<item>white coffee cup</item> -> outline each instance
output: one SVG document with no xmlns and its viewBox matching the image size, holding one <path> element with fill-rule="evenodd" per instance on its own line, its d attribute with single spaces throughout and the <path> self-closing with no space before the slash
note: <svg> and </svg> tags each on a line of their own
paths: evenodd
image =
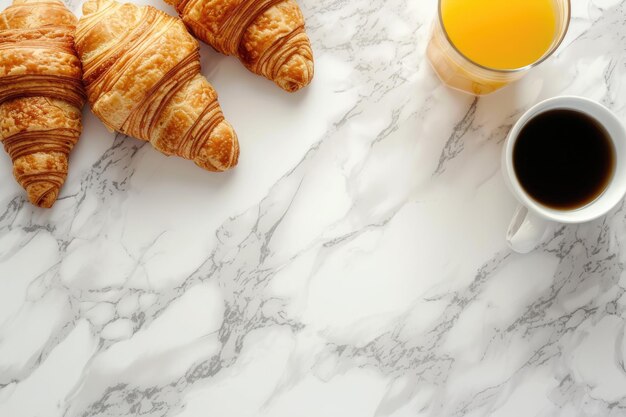
<svg viewBox="0 0 626 417">
<path fill-rule="evenodd" d="M 507 241 L 513 250 L 520 253 L 529 253 L 541 243 L 550 225 L 554 223 L 564 223 L 568 224 L 588 222 L 602 216 L 608 212 L 620 202 L 626 193 L 626 131 L 620 121 L 609 109 L 594 101 L 581 97 L 563 96 L 546 100 L 534 106 L 523 115 L 513 127 L 505 143 L 502 156 L 502 169 L 506 183 L 520 204 L 515 213 L 507 233 Z M 568 109 L 582 112 L 599 122 L 609 134 L 615 149 L 615 164 L 613 177 L 600 196 L 590 203 L 582 207 L 570 210 L 563 210 L 551 208 L 542 204 L 529 195 L 522 187 L 515 172 L 513 161 L 513 151 L 520 132 L 531 119 L 540 114 L 553 109 Z"/>
</svg>

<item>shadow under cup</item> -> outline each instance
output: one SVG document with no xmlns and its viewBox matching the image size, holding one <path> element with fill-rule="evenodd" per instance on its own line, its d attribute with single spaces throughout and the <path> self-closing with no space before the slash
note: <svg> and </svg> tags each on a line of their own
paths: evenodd
<svg viewBox="0 0 626 417">
<path fill-rule="evenodd" d="M 626 130 L 620 121 L 609 109 L 594 101 L 585 98 L 564 96 L 550 99 L 538 104 L 523 115 L 510 132 L 503 151 L 502 169 L 508 186 L 519 202 L 531 212 L 545 219 L 565 223 L 580 223 L 593 220 L 607 213 L 621 201 L 626 193 Z M 520 133 L 528 122 L 540 114 L 551 110 L 574 110 L 583 113 L 598 122 L 607 132 L 614 149 L 614 164 L 612 177 L 602 192 L 591 202 L 581 207 L 569 209 L 562 209 L 549 207 L 542 204 L 529 195 L 524 189 L 519 180 L 515 171 L 513 157 L 515 146 Z"/>
<path fill-rule="evenodd" d="M 427 57 L 438 77 L 448 86 L 463 92 L 475 95 L 484 95 L 489 94 L 523 77 L 528 71 L 548 58 L 554 53 L 563 40 L 568 30 L 570 19 L 570 0 L 552 0 L 554 4 L 556 13 L 556 30 L 552 43 L 546 52 L 536 61 L 520 68 L 504 69 L 496 69 L 487 67 L 473 61 L 464 55 L 452 42 L 444 26 L 442 8 L 447 0 L 438 0 L 438 16 L 434 23 L 432 34 L 427 50 Z"/>
</svg>

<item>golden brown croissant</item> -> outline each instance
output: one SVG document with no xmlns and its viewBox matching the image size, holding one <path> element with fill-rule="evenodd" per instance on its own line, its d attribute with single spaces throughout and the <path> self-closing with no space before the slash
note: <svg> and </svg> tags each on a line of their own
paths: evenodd
<svg viewBox="0 0 626 417">
<path fill-rule="evenodd" d="M 293 92 L 309 84 L 313 77 L 313 58 L 309 38 L 305 32 L 303 15 L 295 0 L 164 0 L 174 7 L 195 36 L 207 43 L 223 54 L 237 56 L 248 69 L 273 81 L 286 91 Z"/>
<path fill-rule="evenodd" d="M 13 162 L 14 177 L 27 192 L 30 201 L 37 206 L 48 208 L 54 204 L 67 175 L 69 154 L 81 134 L 81 109 L 85 99 L 81 79 L 81 66 L 73 47 L 73 37 L 77 18 L 58 0 L 14 0 L 13 4 L 0 14 L 0 139 Z"/>
<path fill-rule="evenodd" d="M 214 89 L 200 73 L 199 44 L 187 31 L 181 20 L 170 16 L 149 6 L 139 6 L 107 0 L 91 0 L 83 5 L 83 16 L 79 21 L 76 32 L 76 48 L 83 64 L 83 81 L 92 110 L 109 128 L 149 142 L 157 149 L 167 155 L 175 155 L 192 160 L 202 168 L 213 171 L 223 171 L 236 165 L 239 153 L 237 137 L 231 126 L 224 118 Z"/>
</svg>

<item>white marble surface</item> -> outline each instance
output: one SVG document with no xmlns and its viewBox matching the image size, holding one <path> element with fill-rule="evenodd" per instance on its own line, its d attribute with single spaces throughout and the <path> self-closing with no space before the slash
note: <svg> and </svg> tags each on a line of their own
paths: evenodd
<svg viewBox="0 0 626 417">
<path fill-rule="evenodd" d="M 559 53 L 516 85 L 479 100 L 442 87 L 423 58 L 435 5 L 435 0 L 301 0 L 316 55 L 316 79 L 308 89 L 292 96 L 244 70 L 236 60 L 202 48 L 203 70 L 220 94 L 223 109 L 239 134 L 242 150 L 239 168 L 224 175 L 209 174 L 181 159 L 165 157 L 137 140 L 112 135 L 85 109 L 85 133 L 72 156 L 70 173 L 59 202 L 49 211 L 31 207 L 12 178 L 8 156 L 0 156 L 0 417 L 174 416 L 191 417 L 540 416 L 626 416 L 625 274 L 626 208 L 623 204 L 603 219 L 581 226 L 559 227 L 540 249 L 526 256 L 509 252 L 503 234 L 516 205 L 500 176 L 499 153 L 508 130 L 522 112 L 543 98 L 569 93 L 594 98 L 626 117 L 626 0 L 574 0 L 572 28 Z"/>
</svg>

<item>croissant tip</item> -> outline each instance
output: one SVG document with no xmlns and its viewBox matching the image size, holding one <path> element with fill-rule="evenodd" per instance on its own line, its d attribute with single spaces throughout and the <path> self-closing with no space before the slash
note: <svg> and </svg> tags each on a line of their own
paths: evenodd
<svg viewBox="0 0 626 417">
<path fill-rule="evenodd" d="M 276 84 L 284 90 L 292 93 L 297 91 L 310 84 L 312 80 L 314 72 L 313 62 L 308 51 L 302 51 L 306 53 L 298 53 L 293 55 L 281 66 L 275 79 Z"/>
<path fill-rule="evenodd" d="M 29 200 L 32 204 L 41 208 L 51 208 L 57 200 L 58 196 L 60 190 L 58 186 L 51 184 L 34 183 L 27 188 Z"/>
<path fill-rule="evenodd" d="M 215 172 L 221 172 L 229 170 L 237 165 L 239 156 L 239 145 L 237 136 L 231 125 L 225 119 L 214 128 L 209 137 L 207 145 L 202 148 L 194 161 L 199 166 L 204 169 Z"/>
<path fill-rule="evenodd" d="M 282 81 L 276 83 L 282 88 L 282 89 L 290 93 L 294 93 L 305 87 L 309 83 L 303 83 L 294 81 L 280 80 Z"/>
</svg>

